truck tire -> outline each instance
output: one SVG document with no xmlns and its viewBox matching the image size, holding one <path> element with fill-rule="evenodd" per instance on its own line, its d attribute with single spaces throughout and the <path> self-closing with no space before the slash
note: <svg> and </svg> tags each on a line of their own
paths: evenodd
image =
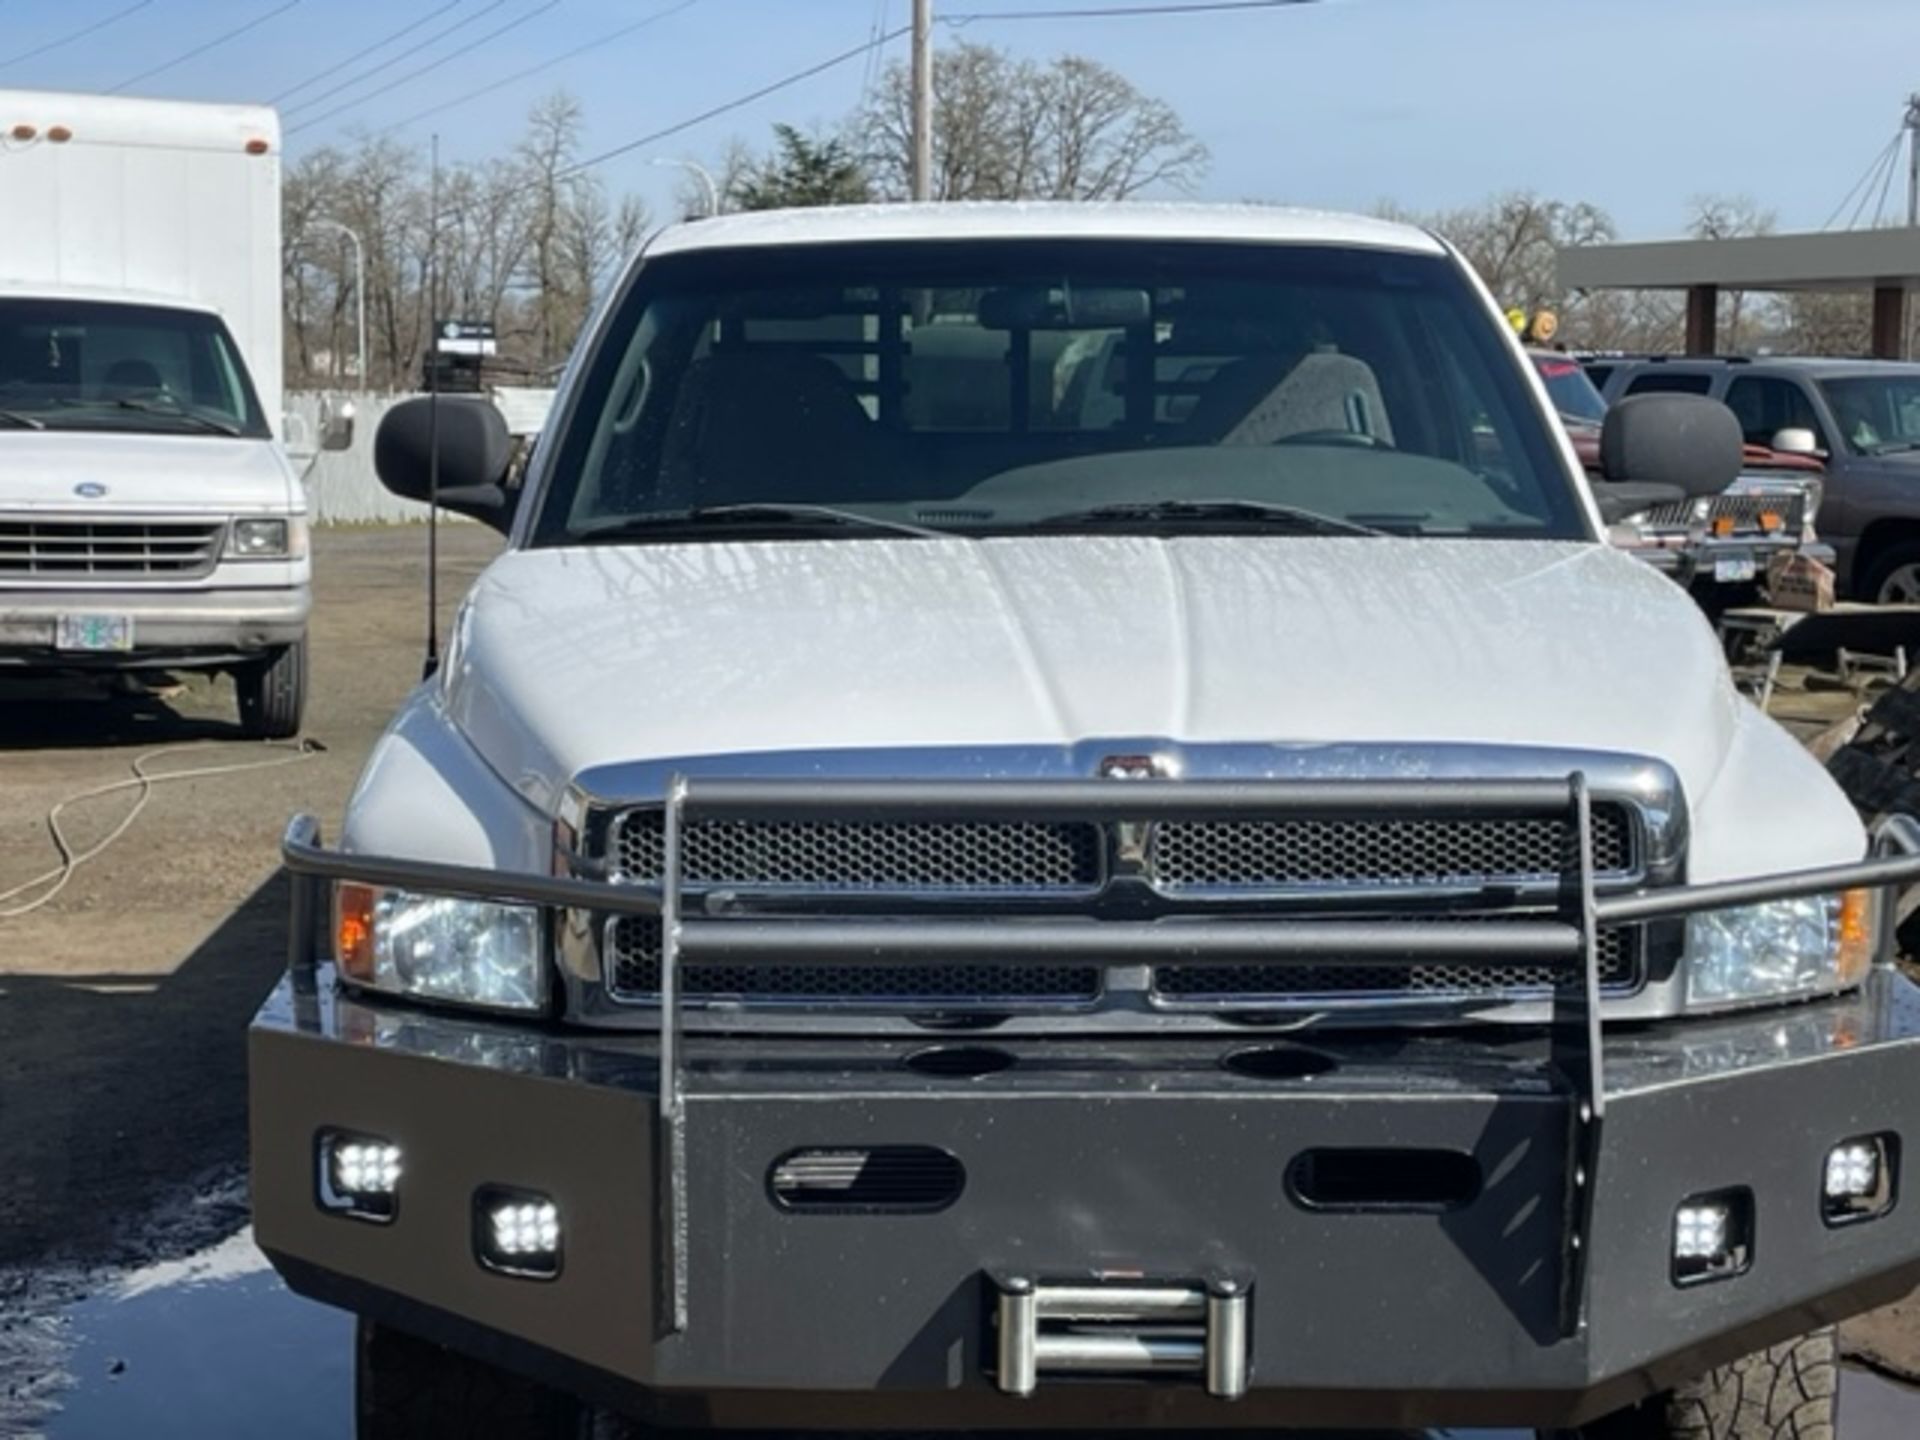
<svg viewBox="0 0 1920 1440">
<path fill-rule="evenodd" d="M 356 1440 L 583 1440 L 590 1434 L 591 1412 L 572 1397 L 473 1358 L 362 1318 L 357 1323 L 355 1358 Z"/>
<path fill-rule="evenodd" d="M 235 670 L 234 677 L 242 732 L 251 739 L 288 739 L 298 734 L 302 722 L 308 671 L 306 643 L 303 639 Z"/>
<path fill-rule="evenodd" d="M 1920 602 L 1920 541 L 1907 541 L 1891 546 L 1875 555 L 1862 581 L 1854 587 L 1854 598 L 1877 604 L 1909 604 Z"/>
<path fill-rule="evenodd" d="M 1742 1358 L 1632 1408 L 1610 1414 L 1574 1433 L 1583 1440 L 1834 1440 L 1837 1433 L 1838 1363 L 1836 1332 L 1830 1326 Z"/>
</svg>

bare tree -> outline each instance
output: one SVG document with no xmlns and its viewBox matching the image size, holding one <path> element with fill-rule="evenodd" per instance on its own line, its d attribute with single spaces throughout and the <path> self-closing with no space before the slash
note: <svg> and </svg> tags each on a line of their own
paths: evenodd
<svg viewBox="0 0 1920 1440">
<path fill-rule="evenodd" d="M 1697 194 L 1690 201 L 1689 235 L 1700 240 L 1719 240 L 1771 234 L 1777 223 L 1776 212 L 1761 208 L 1750 195 Z M 1725 348 L 1738 354 L 1752 347 L 1760 334 L 1777 330 L 1781 317 L 1768 296 L 1752 296 L 1742 290 L 1724 290 L 1719 297 L 1719 328 Z M 1761 311 L 1757 318 L 1746 313 L 1756 307 Z M 1753 322 L 1743 329 L 1743 319 Z"/>
<path fill-rule="evenodd" d="M 943 49 L 935 59 L 933 196 L 943 200 L 996 199 L 1124 200 L 1154 187 L 1188 189 L 1205 174 L 1209 153 L 1168 104 L 1142 92 L 1121 74 L 1082 56 L 1062 56 L 1043 66 L 994 47 L 960 44 Z M 911 84 L 906 66 L 896 64 L 886 73 L 869 103 L 851 120 L 849 145 L 861 158 L 878 194 L 894 199 L 907 195 L 911 148 Z"/>
</svg>

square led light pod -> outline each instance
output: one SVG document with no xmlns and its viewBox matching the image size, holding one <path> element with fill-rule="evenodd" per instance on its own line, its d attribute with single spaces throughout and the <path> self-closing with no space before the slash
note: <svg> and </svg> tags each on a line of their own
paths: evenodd
<svg viewBox="0 0 1920 1440">
<path fill-rule="evenodd" d="M 1672 1229 L 1671 1278 L 1677 1286 L 1689 1286 L 1729 1278 L 1743 1273 L 1751 1266 L 1753 1255 L 1754 1214 L 1751 1192 L 1741 1188 L 1688 1196 L 1676 1210 Z"/>
<path fill-rule="evenodd" d="M 1896 1196 L 1898 1138 L 1888 1132 L 1850 1138 L 1831 1148 L 1823 1168 L 1821 1198 L 1822 1217 L 1829 1227 L 1838 1227 L 1878 1218 L 1892 1210 Z"/>
</svg>

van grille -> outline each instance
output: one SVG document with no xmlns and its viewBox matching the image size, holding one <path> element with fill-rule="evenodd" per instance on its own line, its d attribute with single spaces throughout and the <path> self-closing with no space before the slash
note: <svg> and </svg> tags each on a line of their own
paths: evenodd
<svg viewBox="0 0 1920 1440">
<path fill-rule="evenodd" d="M 153 577 L 187 579 L 209 574 L 217 562 L 225 527 L 221 522 L 77 521 L 0 516 L 0 577 L 85 580 L 95 578 Z"/>
</svg>

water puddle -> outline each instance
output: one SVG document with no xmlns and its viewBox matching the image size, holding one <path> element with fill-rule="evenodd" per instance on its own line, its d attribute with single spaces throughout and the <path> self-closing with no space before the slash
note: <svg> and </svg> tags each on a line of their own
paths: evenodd
<svg viewBox="0 0 1920 1440">
<path fill-rule="evenodd" d="M 42 1352 L 57 1367 L 36 1379 L 40 1415 L 17 1414 L 18 1432 L 65 1440 L 142 1435 L 158 1440 L 202 1440 L 208 1436 L 272 1435 L 277 1440 L 340 1440 L 351 1435 L 351 1316 L 295 1297 L 280 1283 L 245 1231 L 187 1259 L 152 1265 L 109 1280 L 61 1312 L 41 1333 L 65 1353 Z"/>
<path fill-rule="evenodd" d="M 203 1440 L 207 1436 L 270 1435 L 276 1440 L 350 1440 L 352 1317 L 294 1296 L 281 1284 L 244 1231 L 183 1260 L 159 1263 L 109 1278 L 53 1316 L 8 1321 L 13 1375 L 0 1374 L 0 1397 L 12 1386 L 12 1405 L 0 1404 L 0 1435 L 43 1435 L 48 1440 L 78 1440 L 139 1435 L 155 1440 Z M 1851 1366 L 1843 1372 L 1839 1440 L 1910 1440 L 1920 1432 L 1920 1392 Z M 1449 1440 L 1533 1440 L 1526 1432 L 1493 1430 L 1441 1432 Z"/>
</svg>

